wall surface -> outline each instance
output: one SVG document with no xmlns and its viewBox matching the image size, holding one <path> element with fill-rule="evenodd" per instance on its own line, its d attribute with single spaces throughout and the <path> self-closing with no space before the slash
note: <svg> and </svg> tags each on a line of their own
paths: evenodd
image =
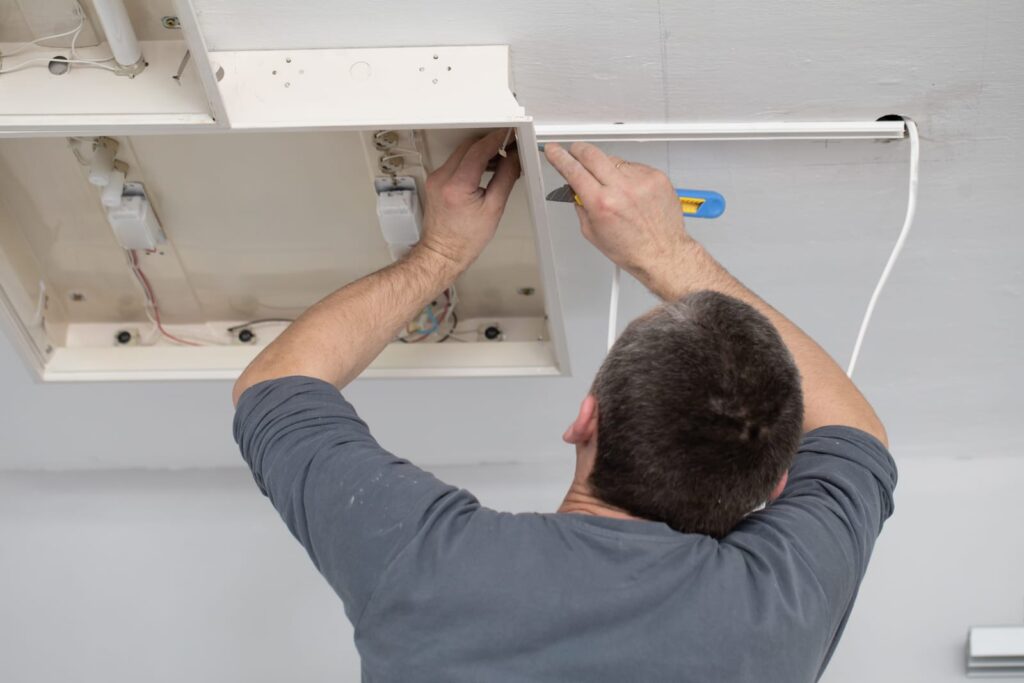
<svg viewBox="0 0 1024 683">
<path fill-rule="evenodd" d="M 0 573 L 7 587 L 0 592 L 0 679 L 8 683 L 61 683 L 68 681 L 179 683 L 358 681 L 359 662 L 341 604 L 244 471 L 235 469 L 179 472 L 9 473 L 0 483 Z M 884 530 L 844 638 L 823 680 L 827 683 L 878 681 L 953 683 L 963 680 L 963 650 L 968 626 L 1019 623 L 1024 615 L 1020 577 L 1024 575 L 1024 546 L 1017 542 L 1019 484 L 1024 476 L 1024 459 L 952 458 L 908 458 L 901 465 L 896 514 Z M 486 505 L 516 511 L 554 509 L 572 470 L 567 455 L 542 464 L 443 467 L 437 472 L 443 479 L 475 491 Z"/>
<path fill-rule="evenodd" d="M 1024 229 L 1024 160 L 1023 5 L 1012 0 L 882 2 L 878 0 L 809 0 L 787 3 L 646 0 L 600 7 L 581 2 L 447 0 L 443 3 L 306 0 L 194 0 L 211 49 L 241 49 L 497 43 L 511 44 L 517 96 L 537 121 L 865 120 L 892 112 L 913 116 L 923 132 L 919 218 L 875 316 L 858 370 L 858 381 L 887 424 L 902 470 L 895 517 L 880 544 L 850 629 L 827 680 L 960 681 L 963 637 L 969 624 L 1020 623 L 1024 544 L 1012 520 L 1019 519 L 1024 369 Z M 7 581 L 0 591 L 0 627 L 13 655 L 0 658 L 3 680 L 62 680 L 75 665 L 102 680 L 172 679 L 219 680 L 344 680 L 354 668 L 344 620 L 302 556 L 239 473 L 126 473 L 111 468 L 192 468 L 238 464 L 230 433 L 229 383 L 46 386 L 33 383 L 8 344 L 0 343 L 0 469 L 95 469 L 96 473 L 8 474 L 3 484 L 0 555 Z M 665 169 L 678 185 L 718 189 L 730 200 L 724 219 L 690 228 L 728 268 L 812 334 L 842 363 L 848 356 L 860 317 L 902 220 L 906 194 L 905 142 L 628 144 L 615 152 Z M 474 463 L 554 461 L 567 452 L 557 439 L 602 357 L 610 267 L 579 235 L 571 210 L 549 207 L 575 376 L 538 379 L 356 382 L 347 393 L 387 447 L 424 465 L 458 464 L 450 473 L 497 507 L 551 508 L 563 469 L 537 471 L 546 483 L 532 484 L 524 465 L 499 486 L 486 476 L 498 466 L 462 469 Z M 652 303 L 634 282 L 625 284 L 621 317 L 627 320 Z"/>
</svg>

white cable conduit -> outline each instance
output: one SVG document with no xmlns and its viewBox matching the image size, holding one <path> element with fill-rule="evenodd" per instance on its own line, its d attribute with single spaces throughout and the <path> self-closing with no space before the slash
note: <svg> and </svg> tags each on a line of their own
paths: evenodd
<svg viewBox="0 0 1024 683">
<path fill-rule="evenodd" d="M 146 64 L 137 38 L 126 9 L 123 0 L 94 0 L 93 5 L 112 53 L 122 72 L 128 75 L 134 76 L 143 70 Z"/>
</svg>

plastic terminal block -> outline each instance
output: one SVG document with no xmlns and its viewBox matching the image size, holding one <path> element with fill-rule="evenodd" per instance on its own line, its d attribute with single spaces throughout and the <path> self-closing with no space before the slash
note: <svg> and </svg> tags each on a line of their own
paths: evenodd
<svg viewBox="0 0 1024 683">
<path fill-rule="evenodd" d="M 119 203 L 107 206 L 107 217 L 118 243 L 125 249 L 151 250 L 166 241 L 166 237 L 141 184 L 137 183 L 127 183 Z"/>
<path fill-rule="evenodd" d="M 419 240 L 421 232 L 422 212 L 416 191 L 405 189 L 379 191 L 377 201 L 377 213 L 383 235 L 393 259 L 397 260 L 406 254 Z"/>
</svg>

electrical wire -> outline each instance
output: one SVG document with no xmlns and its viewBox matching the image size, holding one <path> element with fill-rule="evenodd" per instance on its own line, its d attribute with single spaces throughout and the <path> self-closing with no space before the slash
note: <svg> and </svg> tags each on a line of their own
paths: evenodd
<svg viewBox="0 0 1024 683">
<path fill-rule="evenodd" d="M 62 64 L 80 64 L 95 68 L 98 68 L 114 72 L 118 72 L 118 69 L 95 61 L 70 59 L 61 59 L 57 60 L 47 57 L 45 58 L 35 58 L 22 61 L 10 68 L 4 69 L 0 69 L 0 74 L 9 74 L 26 68 L 34 63 L 43 62 L 49 64 L 50 62 L 57 61 Z"/>
<path fill-rule="evenodd" d="M 452 324 L 448 332 L 442 337 L 438 340 L 438 344 L 444 342 L 450 338 L 455 338 L 453 336 L 458 325 L 458 320 L 457 316 L 453 310 L 451 314 Z"/>
<path fill-rule="evenodd" d="M 84 19 L 80 17 L 79 25 L 68 31 L 38 38 L 25 43 L 12 51 L 3 53 L 4 58 L 21 53 L 30 47 L 44 47 L 37 44 L 43 41 L 59 38 L 75 34 L 80 31 L 84 23 Z"/>
<path fill-rule="evenodd" d="M 70 59 L 57 59 L 49 57 L 28 59 L 18 63 L 7 69 L 0 69 L 0 74 L 12 73 L 23 69 L 35 63 L 44 62 L 48 64 L 55 61 L 65 64 L 79 64 L 115 72 L 119 69 L 102 63 L 114 60 L 113 56 L 103 59 L 78 59 L 76 49 L 77 40 L 85 25 L 85 14 L 80 4 L 75 2 L 75 13 L 79 19 L 79 23 L 75 28 L 65 32 L 42 37 L 22 45 L 11 52 L 3 53 L 0 57 L 9 57 L 20 53 L 30 47 L 44 47 L 37 44 L 43 41 L 71 35 L 71 42 L 69 50 Z"/>
<path fill-rule="evenodd" d="M 912 225 L 916 210 L 918 189 L 920 148 L 918 130 L 915 122 L 909 118 L 903 117 L 910 142 L 909 177 L 908 199 L 904 222 L 899 235 L 870 299 L 859 329 L 847 370 L 847 376 L 852 377 L 871 318 L 880 295 L 887 281 L 895 263 L 903 248 Z"/>
<path fill-rule="evenodd" d="M 619 305 L 620 286 L 621 276 L 621 268 L 615 264 L 610 297 L 607 347 L 609 351 L 614 344 L 617 336 L 617 317 Z"/>
<path fill-rule="evenodd" d="M 79 24 L 72 37 L 69 50 L 70 56 L 72 60 L 76 60 L 80 63 L 99 64 L 115 60 L 113 55 L 107 58 L 101 59 L 92 59 L 78 60 L 76 45 L 79 36 L 84 27 L 85 17 L 84 11 L 79 3 L 76 2 L 76 12 L 80 18 Z"/>
<path fill-rule="evenodd" d="M 413 149 L 405 148 L 398 146 L 394 146 L 389 148 L 385 151 L 389 153 L 396 152 L 402 154 L 414 154 L 419 157 L 423 157 L 423 153 L 417 150 Z"/>
<path fill-rule="evenodd" d="M 417 318 L 418 321 L 425 316 L 431 324 L 428 328 L 420 325 L 413 329 L 407 325 L 404 334 L 398 337 L 399 341 L 405 343 L 419 343 L 441 330 L 448 324 L 448 331 L 440 341 L 451 335 L 457 323 L 455 316 L 455 309 L 457 298 L 454 288 L 449 288 L 443 291 L 445 298 L 445 304 L 439 317 L 432 309 L 437 305 L 436 301 L 426 306 Z M 449 326 L 449 320 L 453 320 Z"/>
<path fill-rule="evenodd" d="M 260 319 L 254 320 L 227 328 L 228 333 L 233 333 L 239 330 L 257 325 L 273 323 L 290 323 L 295 321 L 291 318 L 264 318 Z"/>
<path fill-rule="evenodd" d="M 404 167 L 406 160 L 406 155 L 411 154 L 417 154 L 417 161 L 409 161 L 409 163 L 415 165 L 423 167 L 423 154 L 414 150 L 406 150 L 396 147 L 389 149 L 387 154 L 381 156 L 378 163 L 383 165 L 388 161 L 392 159 L 401 159 Z"/>
<path fill-rule="evenodd" d="M 154 291 L 150 282 L 140 266 L 136 249 L 126 250 L 129 266 L 143 290 L 146 302 L 145 309 L 147 316 L 154 325 L 155 329 L 166 339 L 175 343 L 188 346 L 204 346 L 201 342 L 181 338 L 169 333 L 164 327 L 160 315 L 159 308 Z"/>
<path fill-rule="evenodd" d="M 431 322 L 431 327 L 424 330 L 419 331 L 420 336 L 412 339 L 402 339 L 407 343 L 419 343 L 423 341 L 439 330 L 441 325 L 441 321 L 449 319 L 449 312 L 453 310 L 451 295 L 449 294 L 450 290 L 445 290 L 446 300 L 445 307 L 439 319 L 433 312 L 431 304 L 425 307 L 424 311 Z"/>
</svg>

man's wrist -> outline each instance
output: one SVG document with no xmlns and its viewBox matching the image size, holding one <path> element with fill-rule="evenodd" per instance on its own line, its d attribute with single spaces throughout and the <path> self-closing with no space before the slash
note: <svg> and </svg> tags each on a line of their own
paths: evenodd
<svg viewBox="0 0 1024 683">
<path fill-rule="evenodd" d="M 442 289 L 448 286 L 464 272 L 469 264 L 457 256 L 446 251 L 429 242 L 421 241 L 413 247 L 407 256 L 407 260 L 414 262 L 426 271 L 437 276 L 438 283 Z"/>
<path fill-rule="evenodd" d="M 684 234 L 676 243 L 644 262 L 626 269 L 651 291 L 664 300 L 674 300 L 691 291 L 701 288 L 698 281 L 701 275 L 707 268 L 707 261 L 711 258 L 698 242 Z"/>
</svg>

